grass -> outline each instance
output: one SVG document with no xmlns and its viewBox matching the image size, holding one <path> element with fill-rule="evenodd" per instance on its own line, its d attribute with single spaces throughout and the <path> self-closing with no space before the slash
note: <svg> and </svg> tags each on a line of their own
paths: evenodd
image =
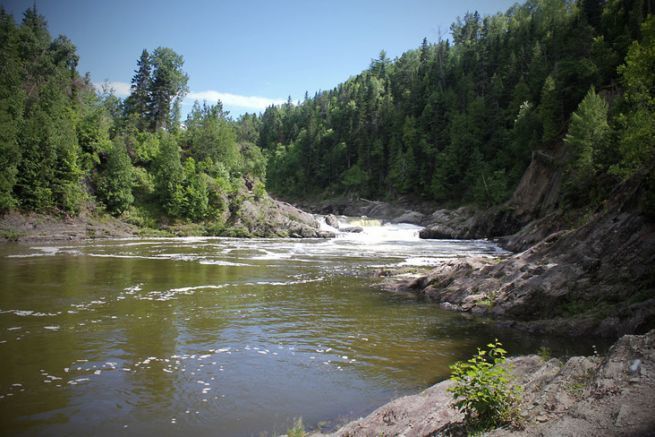
<svg viewBox="0 0 655 437">
<path fill-rule="evenodd" d="M 17 242 L 19 239 L 23 234 L 20 232 L 13 230 L 0 230 L 0 238 L 4 238 L 6 240 L 10 242 Z"/>
</svg>

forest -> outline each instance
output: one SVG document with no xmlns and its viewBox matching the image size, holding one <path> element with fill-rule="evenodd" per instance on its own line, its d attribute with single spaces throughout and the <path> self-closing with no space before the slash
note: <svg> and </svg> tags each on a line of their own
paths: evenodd
<svg viewBox="0 0 655 437">
<path fill-rule="evenodd" d="M 342 195 L 391 200 L 403 195 L 451 206 L 471 204 L 487 207 L 506 201 L 535 153 L 564 170 L 562 207 L 579 208 L 600 204 L 617 183 L 639 172 L 652 172 L 655 143 L 655 36 L 654 0 L 529 0 L 497 15 L 482 17 L 475 11 L 452 23 L 450 40 L 428 41 L 392 60 L 382 50 L 367 69 L 331 90 L 305 96 L 302 102 L 271 106 L 261 114 L 245 114 L 234 120 L 219 103 L 196 102 L 183 122 L 179 107 L 189 88 L 182 55 L 167 47 L 144 50 L 137 59 L 129 97 L 120 100 L 111 89 L 97 90 L 89 76 L 77 72 L 78 57 L 74 43 L 64 36 L 51 37 L 45 20 L 34 7 L 25 11 L 21 24 L 0 9 L 0 209 L 74 215 L 83 210 L 104 211 L 145 227 L 168 221 L 214 222 L 220 225 L 245 196 L 264 197 L 268 191 L 285 199 L 323 198 Z M 649 187 L 642 203 L 645 211 L 655 211 L 655 177 L 650 175 Z"/>
<path fill-rule="evenodd" d="M 268 108 L 259 120 L 259 145 L 269 158 L 268 187 L 271 192 L 292 198 L 355 194 L 381 200 L 410 195 L 454 206 L 473 203 L 484 207 L 504 202 L 513 191 L 534 153 L 540 153 L 565 171 L 563 206 L 578 207 L 599 202 L 617 182 L 644 168 L 652 168 L 655 139 L 654 89 L 655 67 L 655 20 L 649 14 L 655 10 L 654 1 L 601 0 L 530 0 L 503 13 L 481 18 L 477 12 L 468 13 L 450 27 L 452 38 L 431 43 L 424 39 L 420 47 L 392 60 L 382 51 L 367 70 L 329 91 L 320 92 L 300 104 Z"/>
<path fill-rule="evenodd" d="M 52 214 L 74 215 L 85 209 L 104 211 L 140 225 L 153 227 L 161 220 L 211 221 L 221 224 L 247 183 L 255 196 L 264 196 L 265 158 L 253 141 L 247 141 L 254 133 L 240 131 L 240 125 L 230 119 L 220 104 L 195 103 L 184 123 L 180 123 L 180 104 L 187 90 L 188 77 L 183 70 L 183 57 L 169 48 L 159 47 L 150 52 L 144 49 L 138 59 L 129 97 L 121 101 L 110 89 L 97 90 L 89 76 L 81 76 L 76 68 L 79 59 L 73 44 L 65 35 L 52 39 L 45 20 L 34 7 L 27 10 L 19 26 L 5 10 L 0 10 L 0 62 L 3 66 L 0 105 L 0 209 L 6 211 L 13 208 Z"/>
</svg>

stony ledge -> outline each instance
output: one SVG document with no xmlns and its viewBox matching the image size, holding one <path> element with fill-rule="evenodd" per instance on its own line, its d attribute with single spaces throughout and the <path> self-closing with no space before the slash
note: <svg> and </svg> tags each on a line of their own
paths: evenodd
<svg viewBox="0 0 655 437">
<path fill-rule="evenodd" d="M 655 417 L 652 407 L 655 403 L 655 329 L 644 335 L 625 335 L 616 342 L 605 356 L 573 357 L 563 362 L 555 358 L 546 361 L 535 355 L 516 357 L 508 360 L 514 383 L 524 387 L 520 407 L 523 426 L 519 429 L 499 429 L 488 431 L 487 436 L 655 436 Z M 452 385 L 452 381 L 443 381 L 417 394 L 396 399 L 379 408 L 366 417 L 351 422 L 330 434 L 313 434 L 345 437 L 366 436 L 455 436 L 466 435 L 462 415 L 451 406 L 453 400 L 447 389 Z"/>
</svg>

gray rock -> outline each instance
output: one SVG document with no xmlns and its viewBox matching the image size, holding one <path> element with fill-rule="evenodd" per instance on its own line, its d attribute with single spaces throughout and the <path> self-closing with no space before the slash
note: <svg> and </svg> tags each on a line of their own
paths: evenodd
<svg viewBox="0 0 655 437">
<path fill-rule="evenodd" d="M 411 224 L 418 225 L 422 224 L 426 216 L 416 211 L 408 211 L 390 220 L 391 223 L 407 223 Z"/>
<path fill-rule="evenodd" d="M 629 385 L 629 380 L 620 376 L 612 377 L 612 390 L 604 390 L 599 382 L 606 378 L 608 364 L 614 363 L 626 370 L 634 354 L 639 353 L 643 360 L 643 368 L 652 368 L 655 363 L 655 329 L 646 334 L 639 336 L 624 336 L 610 350 L 605 358 L 591 357 L 572 357 L 563 365 L 556 358 L 544 363 L 540 357 L 533 355 L 508 359 L 507 367 L 511 375 L 510 381 L 524 389 L 518 407 L 525 424 L 523 429 L 500 428 L 484 433 L 489 436 L 505 436 L 509 435 L 574 436 L 598 435 L 609 436 L 636 435 L 652 435 L 655 430 L 655 417 L 652 413 L 652 406 L 655 401 L 655 380 L 648 378 L 638 385 Z M 452 387 L 453 381 L 443 381 L 416 395 L 401 397 L 382 406 L 367 416 L 349 423 L 330 435 L 344 437 L 390 435 L 416 436 L 435 435 L 463 435 L 463 415 L 452 407 L 453 399 L 447 388 Z"/>
<path fill-rule="evenodd" d="M 336 216 L 332 214 L 329 214 L 325 216 L 325 220 L 326 224 L 336 229 L 339 229 L 339 222 Z"/>
</svg>

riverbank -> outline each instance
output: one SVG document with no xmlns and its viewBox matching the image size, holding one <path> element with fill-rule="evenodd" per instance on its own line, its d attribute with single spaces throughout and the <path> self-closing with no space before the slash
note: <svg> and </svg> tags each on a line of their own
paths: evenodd
<svg viewBox="0 0 655 437">
<path fill-rule="evenodd" d="M 577 227 L 552 233 L 537 243 L 507 258 L 496 260 L 468 258 L 444 263 L 426 275 L 412 279 L 400 279 L 388 287 L 395 290 L 410 291 L 433 301 L 446 309 L 489 316 L 508 326 L 533 332 L 572 336 L 598 335 L 613 339 L 625 334 L 642 333 L 655 328 L 655 226 L 652 220 L 632 208 L 639 191 L 639 184 L 624 187 L 602 208 Z M 527 232 L 540 233 L 538 224 L 503 239 L 515 246 Z"/>
<path fill-rule="evenodd" d="M 260 199 L 246 199 L 220 223 L 211 221 L 198 223 L 168 221 L 161 223 L 156 227 L 137 226 L 129 216 L 116 217 L 97 211 L 82 211 L 78 216 L 62 216 L 12 211 L 0 216 L 0 241 L 26 242 L 75 241 L 86 239 L 126 238 L 131 237 L 154 237 L 209 236 L 249 237 L 331 238 L 333 234 L 322 230 L 319 222 L 311 215 L 287 203 L 268 197 Z"/>
<path fill-rule="evenodd" d="M 560 436 L 589 435 L 618 436 L 654 435 L 655 431 L 655 418 L 652 414 L 652 406 L 655 399 L 655 329 L 644 335 L 627 335 L 618 340 L 605 356 L 579 356 L 570 358 L 564 362 L 556 358 L 546 359 L 536 355 L 516 357 L 509 360 L 512 383 L 523 388 L 519 408 L 521 420 L 519 429 L 495 429 L 486 434 L 491 436 L 520 435 Z M 349 423 L 330 435 L 335 436 L 358 436 L 401 435 L 407 436 L 444 435 L 466 435 L 463 415 L 452 407 L 453 398 L 447 390 L 454 384 L 449 380 L 438 383 L 418 394 L 397 399 L 379 408 L 366 417 Z"/>
</svg>

